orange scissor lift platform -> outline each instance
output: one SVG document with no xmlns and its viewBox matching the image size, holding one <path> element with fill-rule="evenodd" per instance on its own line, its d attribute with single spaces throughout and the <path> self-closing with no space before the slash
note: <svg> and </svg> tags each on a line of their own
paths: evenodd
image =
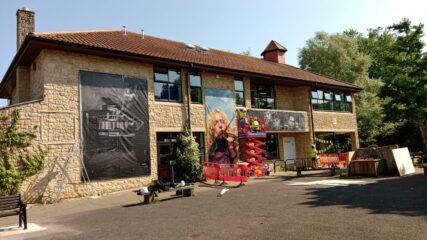
<svg viewBox="0 0 427 240">
<path fill-rule="evenodd" d="M 268 165 L 262 164 L 266 159 L 264 156 L 265 150 L 261 148 L 267 144 L 261 140 L 266 138 L 266 126 L 264 118 L 251 117 L 239 118 L 239 130 L 240 154 L 240 160 L 244 161 L 248 169 L 249 175 L 258 176 L 264 176 L 269 174 Z"/>
</svg>

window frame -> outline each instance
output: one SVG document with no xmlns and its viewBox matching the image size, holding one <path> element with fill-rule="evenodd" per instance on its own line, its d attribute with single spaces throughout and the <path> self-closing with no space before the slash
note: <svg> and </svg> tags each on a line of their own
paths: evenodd
<svg viewBox="0 0 427 240">
<path fill-rule="evenodd" d="M 310 93 L 312 108 L 317 111 L 341 112 L 344 113 L 353 113 L 353 97 L 351 93 L 347 93 L 338 91 L 334 91 L 322 89 L 311 89 Z M 329 95 L 329 98 L 326 96 Z M 350 101 L 349 99 L 350 96 Z"/>
<path fill-rule="evenodd" d="M 165 67 L 158 66 L 154 66 L 153 69 L 154 94 L 155 100 L 155 101 L 164 102 L 177 102 L 181 103 L 183 102 L 182 77 L 182 71 L 178 69 Z M 162 84 L 162 87 L 165 83 L 168 86 L 167 89 L 168 98 L 158 98 L 156 95 L 156 85 L 158 84 Z M 178 99 L 171 99 L 171 90 L 170 90 L 172 86 L 174 86 L 178 88 Z M 179 76 L 178 83 L 174 82 L 172 82 L 170 78 L 171 72 L 175 72 Z M 167 76 L 167 80 L 159 79 L 156 78 L 156 74 L 166 74 Z M 163 71 L 166 70 L 166 73 Z M 155 70 L 160 70 L 158 71 Z"/>
<path fill-rule="evenodd" d="M 280 159 L 279 144 L 279 140 L 278 142 L 279 137 L 277 136 L 280 134 L 276 133 L 267 133 L 267 135 L 265 139 L 262 140 L 264 140 L 266 144 L 264 148 L 266 152 L 266 156 L 267 160 Z M 273 151 L 269 151 L 269 143 L 268 145 L 269 140 L 271 141 L 272 139 L 274 139 L 273 140 L 275 144 L 274 155 L 272 155 L 270 154 L 274 152 Z M 268 156 L 274 156 L 273 158 Z M 273 138 L 270 137 L 273 136 L 275 137 Z"/>
<path fill-rule="evenodd" d="M 234 80 L 234 89 L 235 99 L 235 103 L 237 107 L 244 107 L 246 106 L 245 99 L 245 85 L 243 79 L 238 77 L 235 77 Z M 241 93 L 243 97 L 242 98 L 242 104 L 239 104 L 237 100 L 238 93 Z M 238 90 L 236 87 L 236 82 L 241 82 L 242 84 L 242 90 Z"/>
<path fill-rule="evenodd" d="M 203 81 L 202 78 L 201 73 L 195 72 L 189 72 L 188 76 L 188 80 L 190 95 L 190 103 L 193 104 L 203 104 L 203 93 L 202 89 L 203 85 Z M 191 76 L 198 76 L 200 79 L 200 86 L 193 86 L 191 82 Z M 193 99 L 193 93 L 192 95 L 193 90 L 198 90 L 200 95 L 200 99 L 195 101 Z"/>
<path fill-rule="evenodd" d="M 251 82 L 251 100 L 252 108 L 261 109 L 276 109 L 276 100 L 275 85 L 273 84 L 263 83 L 265 84 L 260 84 L 256 82 Z M 258 100 L 259 100 L 262 99 L 266 100 L 267 105 L 269 105 L 268 100 L 273 100 L 272 104 L 272 108 L 262 107 L 260 105 Z M 264 87 L 265 89 L 269 89 L 270 93 L 264 96 L 258 92 L 260 87 Z"/>
</svg>

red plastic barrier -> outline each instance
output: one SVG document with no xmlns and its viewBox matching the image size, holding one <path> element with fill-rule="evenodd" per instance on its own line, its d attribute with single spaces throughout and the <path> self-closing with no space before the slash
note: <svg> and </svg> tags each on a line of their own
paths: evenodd
<svg viewBox="0 0 427 240">
<path fill-rule="evenodd" d="M 348 164 L 348 160 L 349 154 L 347 153 L 341 153 L 339 154 L 319 154 L 318 157 L 319 165 L 325 165 L 329 167 L 334 166 L 344 167 L 345 168 Z"/>
<path fill-rule="evenodd" d="M 211 163 L 205 162 L 207 163 L 203 163 L 203 170 L 202 174 L 203 178 L 208 179 L 223 181 L 246 182 L 247 182 L 248 178 L 248 170 L 246 166 L 245 165 L 233 164 L 221 164 Z"/>
</svg>

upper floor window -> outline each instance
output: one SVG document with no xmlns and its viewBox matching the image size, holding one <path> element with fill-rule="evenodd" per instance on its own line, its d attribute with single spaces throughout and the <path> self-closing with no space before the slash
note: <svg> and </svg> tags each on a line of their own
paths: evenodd
<svg viewBox="0 0 427 240">
<path fill-rule="evenodd" d="M 244 85 L 243 80 L 239 79 L 235 79 L 234 81 L 235 93 L 235 97 L 236 105 L 239 106 L 245 106 L 244 88 Z"/>
<path fill-rule="evenodd" d="M 191 102 L 194 103 L 202 103 L 202 81 L 201 77 L 199 73 L 190 73 L 189 75 Z"/>
<path fill-rule="evenodd" d="M 311 90 L 312 103 L 313 109 L 318 110 L 334 111 L 343 112 L 352 112 L 352 94 L 346 94 L 339 92 L 335 92 L 323 90 Z"/>
<path fill-rule="evenodd" d="M 274 89 L 273 85 L 257 84 L 255 82 L 255 84 L 251 82 L 251 103 L 253 108 L 270 109 L 275 109 L 275 96 Z"/>
<path fill-rule="evenodd" d="M 154 85 L 155 99 L 163 101 L 173 101 L 182 102 L 182 90 L 181 71 L 174 69 L 170 69 L 158 67 L 154 67 Z"/>
</svg>

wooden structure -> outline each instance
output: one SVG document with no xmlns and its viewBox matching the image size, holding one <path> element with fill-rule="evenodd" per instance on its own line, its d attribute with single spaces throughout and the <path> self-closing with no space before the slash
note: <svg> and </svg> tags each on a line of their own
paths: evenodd
<svg viewBox="0 0 427 240">
<path fill-rule="evenodd" d="M 355 160 L 351 160 L 348 169 L 348 176 L 371 176 L 378 177 L 378 175 L 382 174 L 384 170 L 383 163 L 381 159 L 359 159 Z"/>
</svg>

